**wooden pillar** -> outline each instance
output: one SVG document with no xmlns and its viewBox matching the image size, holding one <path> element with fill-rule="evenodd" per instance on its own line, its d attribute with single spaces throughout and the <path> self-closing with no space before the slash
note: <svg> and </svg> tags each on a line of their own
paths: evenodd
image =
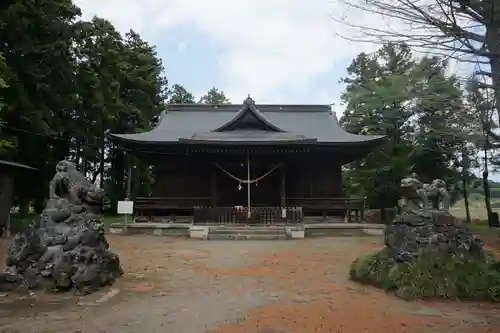
<svg viewBox="0 0 500 333">
<path fill-rule="evenodd" d="M 128 170 L 127 180 L 126 191 L 126 200 L 131 200 L 132 196 L 131 194 L 132 190 L 132 159 L 130 155 L 131 154 L 127 154 Z"/>
<path fill-rule="evenodd" d="M 308 195 L 309 197 L 313 197 L 313 176 L 311 168 L 307 168 L 308 180 Z"/>
<path fill-rule="evenodd" d="M 281 203 L 281 207 L 284 208 L 286 207 L 286 169 L 284 165 L 281 168 L 281 174 L 280 191 Z"/>
<path fill-rule="evenodd" d="M 217 171 L 214 165 L 211 168 L 211 198 L 212 206 L 217 206 Z"/>
<path fill-rule="evenodd" d="M 363 200 L 361 207 L 360 214 L 360 222 L 362 223 L 364 220 L 364 216 L 366 201 L 367 197 L 364 197 Z"/>
<path fill-rule="evenodd" d="M 189 156 L 187 153 L 183 156 L 182 167 L 183 165 L 182 176 L 183 190 L 182 192 L 184 197 L 187 197 L 191 195 L 190 190 L 191 192 L 191 186 L 190 186 L 188 178 L 189 174 Z"/>
<path fill-rule="evenodd" d="M 307 193 L 306 197 L 310 197 L 310 198 L 314 196 L 314 191 L 313 187 L 314 179 L 314 173 L 317 172 L 316 168 L 318 164 L 314 161 L 311 163 L 307 163 L 301 162 L 301 167 L 302 173 L 307 175 Z"/>
</svg>

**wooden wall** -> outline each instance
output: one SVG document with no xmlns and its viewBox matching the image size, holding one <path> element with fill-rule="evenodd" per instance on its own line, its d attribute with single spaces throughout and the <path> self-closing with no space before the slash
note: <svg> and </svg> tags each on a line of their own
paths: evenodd
<svg viewBox="0 0 500 333">
<path fill-rule="evenodd" d="M 178 155 L 159 156 L 155 164 L 155 182 L 152 188 L 152 197 L 212 197 L 214 205 L 246 205 L 247 198 L 246 185 L 239 191 L 237 181 L 225 174 L 215 166 L 214 162 L 219 164 L 239 178 L 246 178 L 246 166 L 241 164 L 245 160 L 225 155 L 214 156 L 202 155 L 183 156 Z M 283 167 L 278 168 L 251 188 L 252 203 L 256 205 L 275 206 L 280 206 L 280 188 L 282 173 L 286 173 L 286 197 L 304 198 L 311 197 L 342 197 L 341 165 L 335 157 L 328 157 L 301 155 L 284 157 L 278 155 L 273 157 L 254 157 L 251 163 L 252 167 L 251 179 L 262 175 L 279 163 L 283 163 Z"/>
<path fill-rule="evenodd" d="M 293 197 L 297 198 L 304 197 L 343 197 L 341 169 L 342 166 L 333 159 L 329 159 L 316 157 L 317 158 L 306 159 L 289 163 L 287 167 L 287 176 L 286 181 L 287 197 Z"/>
<path fill-rule="evenodd" d="M 155 181 L 152 187 L 152 197 L 197 197 L 210 196 L 212 183 L 211 180 L 211 165 L 202 159 L 179 155 L 159 157 L 159 161 L 156 161 L 154 173 Z"/>
</svg>

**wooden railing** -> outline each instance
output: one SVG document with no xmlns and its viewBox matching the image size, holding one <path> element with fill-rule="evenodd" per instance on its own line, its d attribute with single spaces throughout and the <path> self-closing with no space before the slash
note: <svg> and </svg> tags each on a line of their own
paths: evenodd
<svg viewBox="0 0 500 333">
<path fill-rule="evenodd" d="M 175 215 L 180 210 L 192 210 L 196 206 L 201 206 L 210 205 L 211 201 L 211 197 L 138 197 L 134 199 L 134 208 L 136 216 L 143 217 L 148 220 L 155 216 L 168 215 Z"/>
<path fill-rule="evenodd" d="M 237 208 L 233 207 L 213 207 L 211 197 L 139 197 L 134 200 L 135 211 L 137 216 L 143 216 L 149 218 L 155 216 L 174 214 L 179 211 L 185 211 L 186 213 L 196 215 L 195 220 L 200 221 L 204 220 L 213 223 L 247 223 L 246 216 L 244 212 L 245 219 L 238 217 Z M 360 197 L 342 198 L 327 198 L 293 197 L 291 198 L 286 198 L 287 210 L 287 220 L 291 223 L 297 223 L 294 221 L 302 221 L 303 215 L 312 212 L 326 216 L 333 213 L 340 214 L 343 216 L 347 215 L 348 221 L 353 222 L 360 222 L 364 214 L 365 199 Z M 260 216 L 260 220 L 264 223 L 273 223 L 284 220 L 281 218 L 282 212 L 280 207 L 252 207 L 252 216 Z"/>
<path fill-rule="evenodd" d="M 329 213 L 338 212 L 347 215 L 348 222 L 361 222 L 364 216 L 365 198 L 361 197 L 337 198 L 332 197 L 328 198 L 314 197 L 293 197 L 291 198 L 286 198 L 287 205 L 304 207 L 303 208 L 306 212 L 311 211 L 319 211 L 323 216 L 327 216 Z"/>
<path fill-rule="evenodd" d="M 192 207 L 200 205 L 209 205 L 211 201 L 211 197 L 138 197 L 134 199 L 134 206 L 137 208 L 147 209 L 176 208 L 185 208 Z"/>
<path fill-rule="evenodd" d="M 341 198 L 329 198 L 307 197 L 294 197 L 290 198 L 286 198 L 288 204 L 293 205 L 298 205 L 309 208 L 321 208 L 326 207 L 332 209 L 360 209 L 364 207 L 365 199 L 361 197 Z"/>
<path fill-rule="evenodd" d="M 287 207 L 285 216 L 283 216 L 282 207 L 255 207 L 251 208 L 251 217 L 248 219 L 248 212 L 247 208 L 237 207 L 221 207 L 199 206 L 194 208 L 193 221 L 196 224 L 246 224 L 250 225 L 254 224 L 259 225 L 266 225 L 282 223 L 289 224 L 294 224 L 301 223 L 303 219 L 303 213 L 301 207 Z"/>
</svg>

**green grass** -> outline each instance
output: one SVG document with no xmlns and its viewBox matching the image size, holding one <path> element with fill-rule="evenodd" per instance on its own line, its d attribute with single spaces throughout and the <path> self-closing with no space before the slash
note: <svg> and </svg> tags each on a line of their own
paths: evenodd
<svg viewBox="0 0 500 333">
<path fill-rule="evenodd" d="M 481 196 L 479 197 L 469 199 L 469 208 L 472 220 L 487 220 L 487 214 L 485 206 L 484 197 Z M 466 218 L 466 214 L 464 200 L 460 200 L 453 205 L 450 210 L 454 216 L 462 218 Z M 500 199 L 492 199 L 491 204 L 492 202 L 492 211 L 500 213 L 500 208 L 494 206 L 500 206 Z"/>
<path fill-rule="evenodd" d="M 399 297 L 407 300 L 437 298 L 469 300 L 483 300 L 500 302 L 500 262 L 495 261 L 494 257 L 488 253 L 475 257 L 460 258 L 453 254 L 448 254 L 437 257 L 435 251 L 429 250 L 424 252 L 421 258 L 412 263 L 397 263 L 388 259 L 386 249 L 376 253 L 369 254 L 359 258 L 351 265 L 350 278 L 360 283 L 372 285 L 382 288 L 387 291 L 393 292 Z"/>
<path fill-rule="evenodd" d="M 482 237 L 487 241 L 498 241 L 500 236 L 500 228 L 489 228 L 487 220 L 487 215 L 483 196 L 475 196 L 470 199 L 469 206 L 472 222 L 471 228 L 473 232 L 478 234 Z M 454 216 L 461 218 L 466 218 L 465 206 L 463 200 L 456 202 L 450 210 Z M 494 207 L 500 205 L 500 199 L 492 199 L 493 211 L 500 213 L 500 209 Z"/>
</svg>

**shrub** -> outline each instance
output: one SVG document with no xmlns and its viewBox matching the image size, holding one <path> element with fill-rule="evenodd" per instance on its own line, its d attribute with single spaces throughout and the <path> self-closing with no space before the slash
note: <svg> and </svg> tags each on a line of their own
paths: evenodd
<svg viewBox="0 0 500 333">
<path fill-rule="evenodd" d="M 413 262 L 394 262 L 388 258 L 386 250 L 382 251 L 360 257 L 351 265 L 350 278 L 355 281 L 376 286 L 395 293 L 399 297 L 407 300 L 433 298 L 459 299 L 466 300 L 486 300 L 500 302 L 500 262 L 495 261 L 492 255 L 486 254 L 478 258 L 474 257 L 460 258 L 455 254 L 446 254 L 442 256 L 437 256 L 435 251 L 425 249 L 421 257 Z"/>
</svg>

